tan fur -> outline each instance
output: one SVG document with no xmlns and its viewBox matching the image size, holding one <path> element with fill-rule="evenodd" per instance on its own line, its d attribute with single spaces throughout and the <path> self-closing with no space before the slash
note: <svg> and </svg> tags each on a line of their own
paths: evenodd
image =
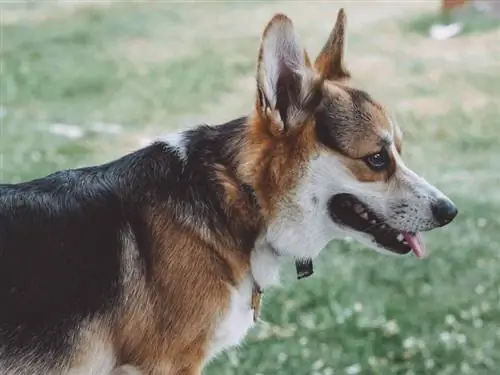
<svg viewBox="0 0 500 375">
<path fill-rule="evenodd" d="M 342 8 L 338 13 L 336 23 L 326 43 L 315 61 L 314 65 L 316 69 L 325 79 L 332 80 L 345 80 L 350 78 L 350 74 L 344 63 L 344 47 L 346 35 L 345 31 L 347 22 L 345 13 Z"/>
<path fill-rule="evenodd" d="M 234 285 L 240 282 L 249 267 L 249 258 L 236 249 L 229 249 L 222 243 L 214 239 L 214 244 L 203 241 L 197 233 L 187 232 L 176 224 L 162 218 L 156 218 L 154 225 L 157 231 L 155 235 L 156 242 L 153 247 L 154 280 L 144 280 L 143 276 L 126 286 L 127 294 L 120 319 L 117 343 L 121 363 L 136 363 L 147 374 L 165 373 L 180 374 L 197 373 L 208 350 L 207 345 L 218 317 L 226 308 L 228 301 L 228 285 Z M 133 247 L 133 238 L 127 244 Z M 137 250 L 129 248 L 132 253 Z"/>
<path fill-rule="evenodd" d="M 247 137 L 248 141 L 240 157 L 240 172 L 243 178 L 254 186 L 261 206 L 267 217 L 272 216 L 278 201 L 289 191 L 293 190 L 303 173 L 310 155 L 315 150 L 317 146 L 314 134 L 314 122 L 311 121 L 291 134 L 273 134 L 266 129 L 273 128 L 274 119 L 264 114 L 258 113 L 250 119 Z"/>
</svg>

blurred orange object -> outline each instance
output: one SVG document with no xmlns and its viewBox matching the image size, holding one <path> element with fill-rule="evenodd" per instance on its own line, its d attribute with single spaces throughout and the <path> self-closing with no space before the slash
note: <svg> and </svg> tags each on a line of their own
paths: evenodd
<svg viewBox="0 0 500 375">
<path fill-rule="evenodd" d="M 468 1 L 469 0 L 442 0 L 442 7 L 445 11 L 464 6 Z"/>
</svg>

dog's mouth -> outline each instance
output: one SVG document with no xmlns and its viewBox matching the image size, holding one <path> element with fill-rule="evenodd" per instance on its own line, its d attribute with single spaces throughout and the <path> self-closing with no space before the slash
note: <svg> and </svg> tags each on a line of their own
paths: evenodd
<svg viewBox="0 0 500 375">
<path fill-rule="evenodd" d="M 330 216 L 334 222 L 358 232 L 368 234 L 378 246 L 397 254 L 407 254 L 412 251 L 419 258 L 425 257 L 426 253 L 426 249 L 421 234 L 412 232 L 401 231 L 391 227 L 382 219 L 358 199 L 350 194 L 344 193 L 333 196 L 330 200 L 328 206 Z"/>
</svg>

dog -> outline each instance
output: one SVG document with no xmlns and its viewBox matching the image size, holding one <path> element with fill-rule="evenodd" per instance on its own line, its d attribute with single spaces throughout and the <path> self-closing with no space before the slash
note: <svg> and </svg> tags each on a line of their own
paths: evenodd
<svg viewBox="0 0 500 375">
<path fill-rule="evenodd" d="M 375 250 L 386 253 L 424 257 L 426 252 L 420 233 L 449 224 L 457 214 L 457 209 L 450 199 L 407 167 L 401 157 L 402 131 L 384 108 L 367 93 L 352 86 L 344 60 L 346 17 L 341 9 L 330 37 L 313 63 L 302 46 L 291 20 L 283 14 L 275 14 L 263 31 L 257 66 L 255 103 L 247 116 L 216 126 L 201 125 L 163 138 L 111 162 L 97 166 L 61 171 L 27 182 L 0 185 L 0 373 L 7 375 L 134 375 L 197 375 L 214 356 L 241 342 L 258 317 L 261 293 L 278 282 L 281 259 L 296 259 L 298 278 L 310 276 L 314 257 L 334 238 L 350 237 Z"/>
</svg>

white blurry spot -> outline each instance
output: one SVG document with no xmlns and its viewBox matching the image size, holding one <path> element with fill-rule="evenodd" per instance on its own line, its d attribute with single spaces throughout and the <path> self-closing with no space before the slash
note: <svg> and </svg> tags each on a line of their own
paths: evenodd
<svg viewBox="0 0 500 375">
<path fill-rule="evenodd" d="M 94 132 L 100 133 L 113 134 L 117 134 L 122 133 L 123 129 L 122 125 L 113 123 L 102 123 L 98 122 L 91 125 L 89 129 Z"/>
<path fill-rule="evenodd" d="M 485 290 L 485 287 L 482 285 L 480 284 L 476 286 L 475 290 L 476 294 L 480 295 L 484 294 Z"/>
<path fill-rule="evenodd" d="M 312 329 L 316 326 L 315 317 L 314 315 L 310 314 L 306 315 L 302 315 L 300 319 L 301 323 L 305 328 Z"/>
<path fill-rule="evenodd" d="M 443 24 L 433 25 L 430 29 L 430 35 L 433 39 L 438 40 L 445 40 L 457 35 L 461 32 L 462 28 L 462 24 L 458 23 L 454 23 L 447 25 L 441 25 Z"/>
<path fill-rule="evenodd" d="M 357 302 L 355 303 L 353 308 L 356 313 L 360 313 L 363 309 L 363 305 L 359 302 Z"/>
<path fill-rule="evenodd" d="M 309 340 L 305 337 L 301 337 L 299 340 L 299 344 L 302 346 L 303 346 L 307 345 L 308 341 Z"/>
<path fill-rule="evenodd" d="M 373 356 L 369 356 L 367 361 L 370 367 L 377 367 L 378 363 L 377 357 Z"/>
<path fill-rule="evenodd" d="M 345 371 L 347 375 L 355 375 L 361 372 L 361 367 L 359 364 L 355 364 L 350 366 L 346 368 L 345 367 Z"/>
<path fill-rule="evenodd" d="M 464 320 L 466 320 L 470 319 L 470 314 L 467 310 L 464 310 L 460 311 L 460 318 Z"/>
<path fill-rule="evenodd" d="M 280 338 L 288 338 L 294 336 L 297 329 L 297 325 L 289 325 L 281 327 L 282 326 L 275 326 L 264 321 L 260 321 L 258 327 L 256 327 L 256 331 L 255 338 L 258 340 L 263 340 L 267 339 L 271 337 Z"/>
<path fill-rule="evenodd" d="M 446 315 L 445 319 L 445 323 L 449 325 L 454 325 L 457 321 L 455 317 L 456 316 L 454 316 L 450 314 L 449 314 L 447 315 Z"/>
<path fill-rule="evenodd" d="M 84 132 L 82 128 L 76 125 L 63 124 L 59 123 L 55 123 L 50 125 L 49 124 L 48 130 L 50 133 L 62 136 L 64 136 L 71 139 L 76 139 L 81 138 L 84 134 Z"/>
<path fill-rule="evenodd" d="M 349 308 L 345 308 L 343 311 L 343 314 L 345 318 L 350 318 L 353 314 L 353 310 Z"/>
<path fill-rule="evenodd" d="M 451 336 L 449 332 L 445 331 L 443 332 L 441 332 L 439 338 L 440 336 L 440 340 L 445 343 L 449 343 L 451 339 Z"/>
<path fill-rule="evenodd" d="M 34 151 L 31 153 L 31 157 L 32 161 L 37 162 L 38 162 L 42 159 L 42 155 L 41 152 L 37 151 Z"/>
<path fill-rule="evenodd" d="M 464 345 L 467 341 L 467 339 L 465 335 L 463 334 L 457 334 L 455 338 L 458 344 Z"/>
<path fill-rule="evenodd" d="M 323 368 L 325 364 L 322 360 L 318 360 L 314 362 L 312 367 L 313 369 L 313 370 L 317 371 Z"/>
<path fill-rule="evenodd" d="M 490 304 L 488 302 L 484 301 L 482 303 L 481 301 L 480 309 L 484 312 L 488 312 L 490 309 Z"/>
<path fill-rule="evenodd" d="M 417 341 L 417 345 L 420 350 L 422 350 L 426 349 L 426 344 L 424 340 L 422 339 L 418 339 Z"/>
<path fill-rule="evenodd" d="M 477 224 L 478 228 L 484 228 L 487 224 L 487 219 L 483 218 L 479 218 L 477 221 Z"/>
<path fill-rule="evenodd" d="M 471 368 L 467 363 L 463 362 L 462 362 L 460 366 L 460 369 L 461 373 L 466 374 L 471 373 Z"/>
<path fill-rule="evenodd" d="M 285 363 L 288 358 L 288 355 L 286 353 L 282 352 L 280 354 L 279 352 L 278 359 L 278 363 L 282 364 Z"/>
<path fill-rule="evenodd" d="M 334 370 L 331 368 L 328 367 L 323 370 L 323 375 L 334 375 Z"/>
<path fill-rule="evenodd" d="M 431 285 L 427 283 L 424 283 L 421 288 L 421 293 L 425 295 L 429 295 L 429 294 L 433 293 L 433 290 Z"/>
<path fill-rule="evenodd" d="M 478 307 L 474 306 L 472 306 L 470 310 L 470 313 L 472 317 L 478 317 L 480 315 L 480 311 Z"/>
<path fill-rule="evenodd" d="M 428 369 L 432 369 L 435 365 L 435 361 L 431 358 L 429 358 L 425 360 L 425 367 Z"/>
<path fill-rule="evenodd" d="M 480 319 L 475 319 L 474 318 L 473 323 L 474 328 L 478 328 L 478 329 L 483 327 L 483 321 Z"/>
<path fill-rule="evenodd" d="M 406 349 L 410 349 L 416 346 L 417 346 L 417 341 L 415 338 L 410 336 L 411 337 L 406 338 L 403 342 L 403 347 Z"/>
<path fill-rule="evenodd" d="M 391 336 L 397 334 L 399 331 L 399 327 L 396 321 L 392 320 L 391 320 L 386 323 L 384 328 L 385 328 L 386 335 L 387 334 Z"/>
<path fill-rule="evenodd" d="M 485 356 L 483 352 L 481 351 L 483 350 L 477 349 L 474 353 L 474 357 L 479 361 L 483 361 L 485 358 Z"/>
<path fill-rule="evenodd" d="M 240 363 L 237 353 L 234 351 L 229 351 L 227 354 L 229 361 L 232 367 L 238 367 Z"/>
</svg>

